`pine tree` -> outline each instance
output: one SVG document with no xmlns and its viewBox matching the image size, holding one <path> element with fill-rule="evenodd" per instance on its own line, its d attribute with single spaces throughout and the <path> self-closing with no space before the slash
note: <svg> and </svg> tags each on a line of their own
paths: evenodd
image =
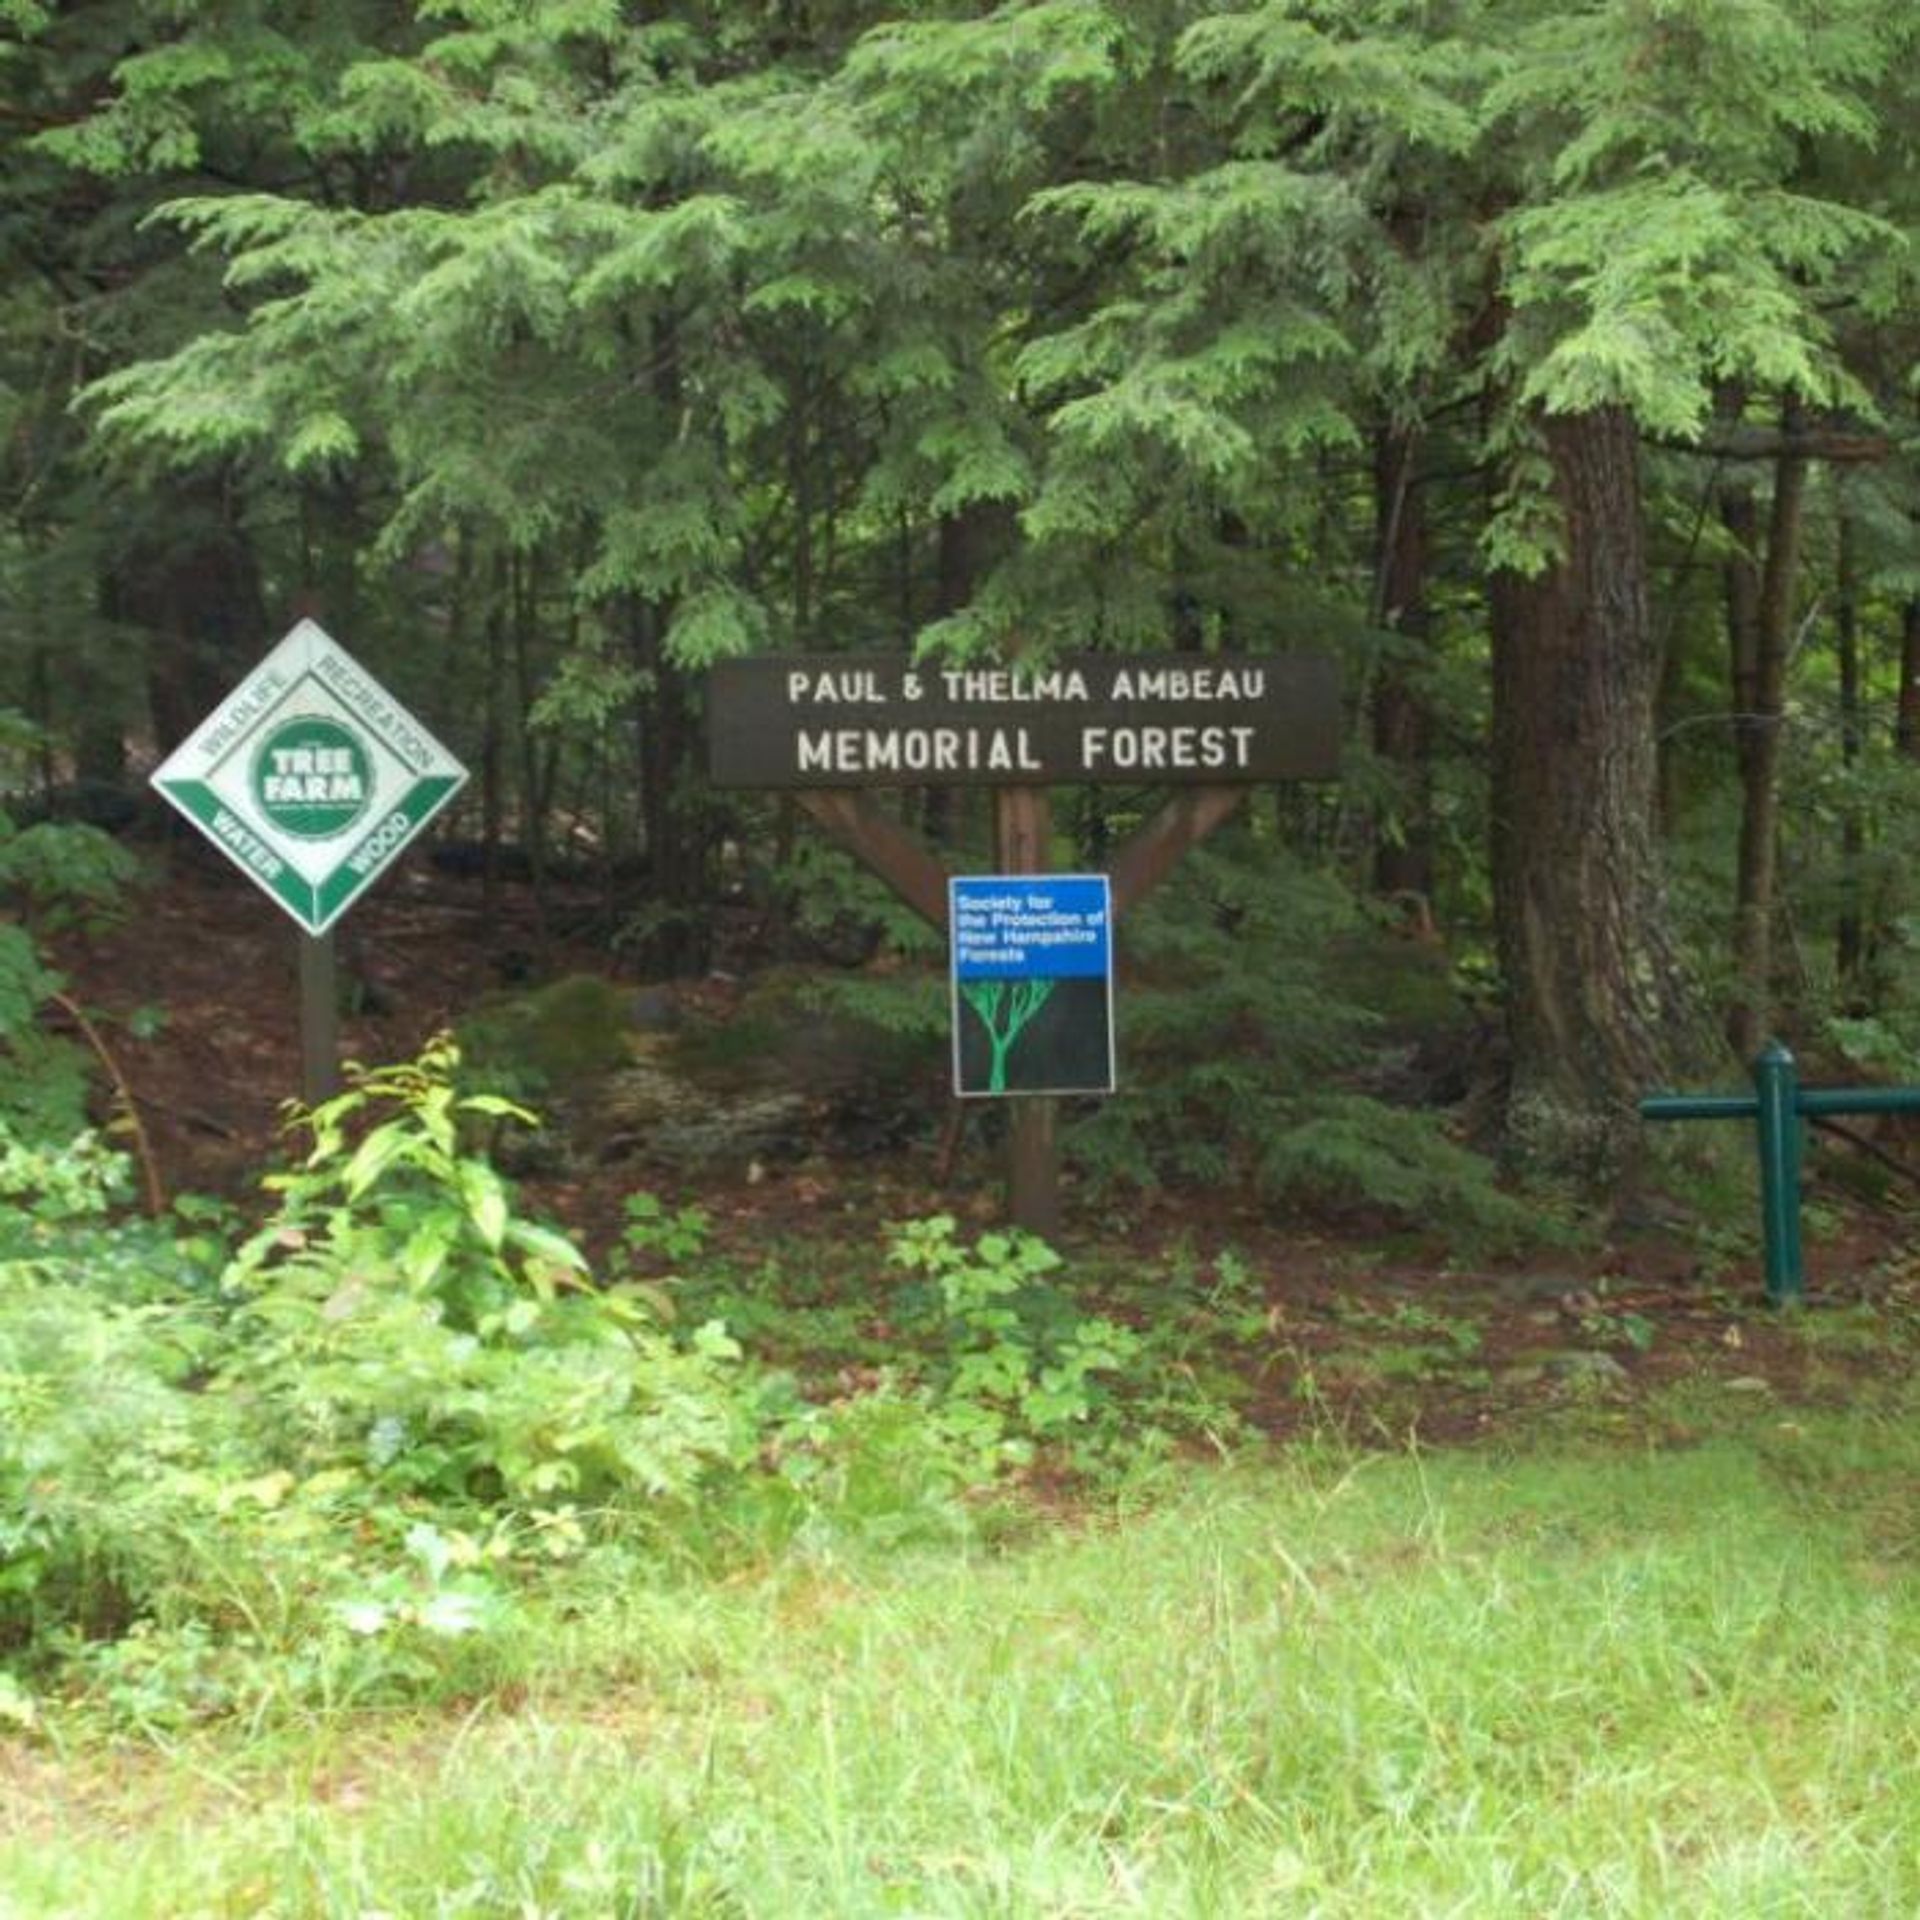
<svg viewBox="0 0 1920 1920">
<path fill-rule="evenodd" d="M 1444 768 L 1455 820 L 1490 805 L 1491 911 L 1512 1038 L 1512 1141 L 1536 1165 L 1609 1181 L 1637 1151 L 1636 1095 L 1699 1060 L 1706 1026 L 1670 921 L 1656 831 L 1661 650 L 1651 582 L 1677 474 L 1698 494 L 1698 448 L 1736 480 L 1763 471 L 1718 450 L 1792 416 L 1823 432 L 1872 426 L 1904 381 L 1881 338 L 1909 292 L 1904 3 L 1616 0 L 1277 0 L 1233 10 L 1182 0 L 1042 0 L 967 14 L 930 6 L 668 4 L 641 17 L 606 0 L 454 0 L 331 8 L 117 3 L 56 18 L 15 2 L 32 32 L 5 83 L 51 122 L 7 139 L 7 165 L 44 208 L 77 191 L 112 263 L 100 298 L 120 329 L 65 379 L 90 381 L 90 469 L 60 440 L 62 476 L 149 493 L 164 469 L 186 476 L 117 609 L 143 622 L 173 592 L 183 629 L 239 607 L 244 628 L 303 587 L 434 636 L 404 656 L 459 688 L 476 721 L 489 835 L 539 827 L 571 781 L 632 790 L 652 867 L 654 959 L 697 962 L 717 817 L 699 787 L 694 708 L 703 664 L 749 648 L 903 644 L 962 653 L 1062 646 L 1334 645 L 1355 664 L 1380 762 L 1356 753 L 1348 808 L 1267 807 L 1354 872 L 1483 905 L 1478 863 L 1429 848 L 1402 870 L 1351 819 L 1374 795 L 1418 820 L 1435 750 L 1421 702 L 1445 697 L 1456 734 L 1492 721 L 1491 777 L 1480 784 L 1472 743 Z M 14 293 L 0 339 L 13 368 L 41 366 L 49 305 Z M 16 519 L 7 576 L 59 544 Z M 1129 795 L 1075 809 L 1093 842 Z M 73 435 L 72 415 L 48 406 L 35 434 Z M 27 255 L 61 257 L 43 220 Z M 99 524 L 76 490 L 69 524 Z"/>
</svg>

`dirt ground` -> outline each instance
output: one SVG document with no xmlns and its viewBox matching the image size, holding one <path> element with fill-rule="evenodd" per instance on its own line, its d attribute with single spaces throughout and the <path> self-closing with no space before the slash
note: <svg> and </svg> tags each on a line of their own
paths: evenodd
<svg viewBox="0 0 1920 1920">
<path fill-rule="evenodd" d="M 201 1191 L 237 1199 L 247 1195 L 281 1140 L 285 1103 L 300 1093 L 299 932 L 292 921 L 215 852 L 180 837 L 140 851 L 148 872 L 124 921 L 113 929 L 59 940 L 56 954 L 79 999 L 96 1016 L 138 1099 L 142 1127 L 168 1192 Z M 446 880 L 416 855 L 400 863 L 340 922 L 337 937 L 344 983 L 341 1041 L 343 1058 L 381 1064 L 406 1058 L 502 980 L 502 969 L 535 946 L 530 905 L 515 888 L 488 903 L 478 885 Z M 162 1020 L 148 1037 L 136 1037 L 134 1015 L 157 1008 Z"/>
<path fill-rule="evenodd" d="M 1224 1249 L 1245 1269 L 1264 1306 L 1264 1333 L 1248 1350 L 1254 1418 L 1277 1431 L 1331 1415 L 1365 1436 L 1470 1439 L 1537 1408 L 1571 1399 L 1626 1405 L 1680 1379 L 1789 1401 L 1846 1390 L 1841 1349 L 1861 1368 L 1877 1360 L 1873 1339 L 1809 1342 L 1801 1325 L 1766 1308 L 1753 1253 L 1680 1217 L 1607 1243 L 1500 1267 L 1461 1263 L 1440 1230 L 1415 1237 L 1278 1217 L 1253 1202 L 1210 1193 L 1156 1195 L 1116 1216 L 1077 1221 L 1071 1237 L 1105 1259 L 1181 1254 L 1204 1275 Z M 157 1176 L 168 1192 L 212 1192 L 246 1204 L 282 1143 L 283 1103 L 298 1091 L 297 937 L 290 921 L 216 855 L 180 841 L 146 852 L 153 873 L 119 928 L 64 941 L 59 957 L 77 999 L 93 1013 L 135 1098 Z M 584 934 L 544 939 L 526 890 L 505 885 L 488 901 L 477 880 L 447 876 L 416 853 L 391 872 L 343 922 L 342 965 L 351 988 L 342 1022 L 343 1054 L 374 1063 L 403 1059 L 481 998 L 527 973 L 609 970 L 606 947 Z M 959 1153 L 932 1128 L 896 1150 L 727 1171 L 662 1197 L 706 1208 L 720 1250 L 749 1254 L 786 1236 L 840 1236 L 878 1245 L 883 1223 L 944 1210 L 984 1225 L 1000 1210 L 998 1174 L 983 1147 Z M 1815 1315 L 1837 1307 L 1901 1309 L 1920 1296 L 1920 1256 L 1905 1209 L 1822 1206 L 1808 1252 Z M 532 1200 L 590 1246 L 602 1243 L 644 1170 L 615 1166 L 538 1186 Z M 688 983 L 672 991 L 724 999 L 725 983 Z M 143 1007 L 165 1016 L 150 1037 L 135 1037 Z"/>
</svg>

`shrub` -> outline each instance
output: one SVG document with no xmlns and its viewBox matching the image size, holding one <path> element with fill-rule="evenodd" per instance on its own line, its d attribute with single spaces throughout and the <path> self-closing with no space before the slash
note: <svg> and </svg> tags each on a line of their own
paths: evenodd
<svg viewBox="0 0 1920 1920">
<path fill-rule="evenodd" d="M 1490 1161 L 1445 1136 L 1442 1114 L 1388 1103 L 1369 1090 L 1381 1055 L 1469 1017 L 1435 961 L 1407 962 L 1404 939 L 1381 930 L 1340 883 L 1274 848 L 1246 840 L 1196 852 L 1129 926 L 1139 977 L 1120 998 L 1124 1089 L 1074 1125 L 1068 1143 L 1097 1181 L 1112 1186 L 1243 1179 L 1277 1202 L 1320 1210 L 1365 1209 L 1420 1226 L 1443 1215 L 1457 1243 L 1506 1245 L 1527 1237 L 1543 1218 L 1538 1206 L 1521 1207 L 1498 1189 Z"/>
<path fill-rule="evenodd" d="M 247 1402 L 288 1470 L 350 1472 L 397 1494 L 497 1504 L 519 1513 L 560 1498 L 598 1502 L 687 1496 L 707 1469 L 744 1459 L 755 1441 L 750 1406 L 731 1376 L 738 1349 L 718 1325 L 678 1342 L 661 1326 L 649 1291 L 596 1287 L 575 1245 L 553 1229 L 520 1216 L 507 1182 L 461 1139 L 462 1123 L 532 1122 L 532 1116 L 497 1096 L 457 1093 L 458 1052 L 442 1039 L 405 1067 L 353 1071 L 347 1091 L 297 1121 L 313 1143 L 301 1166 L 268 1180 L 280 1204 L 236 1256 L 226 1283 L 244 1298 L 218 1388 Z"/>
<path fill-rule="evenodd" d="M 1069 1296 L 1048 1280 L 1062 1262 L 1046 1243 L 1022 1234 L 988 1233 L 969 1247 L 958 1238 L 952 1217 L 937 1216 L 902 1226 L 893 1237 L 890 1259 L 917 1278 L 902 1289 L 895 1308 L 903 1329 L 921 1334 L 929 1349 L 926 1380 L 933 1417 L 987 1469 L 1030 1461 L 1037 1443 L 1108 1440 L 1120 1409 L 1114 1383 L 1124 1379 L 1143 1346 L 1139 1333 L 1108 1318 L 1084 1314 Z"/>
<path fill-rule="evenodd" d="M 0 928 L 0 1120 L 13 1132 L 38 1143 L 58 1145 L 72 1138 L 86 1123 L 87 1055 L 83 1047 L 43 1027 L 41 1015 L 65 984 L 44 958 L 40 937 L 68 925 L 111 919 L 118 913 L 134 874 L 134 861 L 111 837 L 91 826 L 45 822 L 21 828 L 0 812 L 0 891 L 14 917 Z"/>
<path fill-rule="evenodd" d="M 188 1390 L 218 1344 L 205 1244 L 142 1222 L 115 1224 L 108 1216 L 126 1183 L 126 1163 L 84 1132 L 64 1147 L 33 1146 L 0 1126 L 0 1131 L 0 1472 L 0 1648 L 25 1646 L 55 1631 L 100 1634 L 120 1631 L 178 1574 L 193 1503 L 178 1479 L 181 1463 L 220 1457 L 230 1446 L 222 1414 Z"/>
</svg>

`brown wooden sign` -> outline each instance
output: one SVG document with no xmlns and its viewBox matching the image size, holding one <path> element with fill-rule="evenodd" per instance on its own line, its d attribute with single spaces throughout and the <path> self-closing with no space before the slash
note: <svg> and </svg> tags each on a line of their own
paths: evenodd
<svg viewBox="0 0 1920 1920">
<path fill-rule="evenodd" d="M 996 873 L 1044 874 L 1050 865 L 1051 786 L 1091 783 L 1181 787 L 1114 852 L 1108 864 L 1112 916 L 1124 914 L 1234 811 L 1250 782 L 1337 778 L 1342 721 L 1337 666 L 1328 657 L 1304 655 L 1068 655 L 1041 665 L 928 666 L 901 654 L 765 657 L 717 663 L 708 683 L 709 765 L 716 787 L 794 790 L 796 804 L 937 927 L 947 926 L 949 875 L 943 862 L 865 788 L 992 785 Z M 1057 1101 L 1033 1094 L 1008 1103 L 1009 1210 L 1014 1223 L 1050 1238 L 1060 1229 Z"/>
<path fill-rule="evenodd" d="M 819 789 L 948 785 L 1046 786 L 1088 783 L 1207 785 L 1335 777 L 1341 731 L 1338 667 L 1318 655 L 1079 654 L 1057 657 L 1041 667 L 918 665 L 906 654 L 758 658 L 717 663 L 709 673 L 709 763 L 714 784 L 728 788 Z"/>
</svg>

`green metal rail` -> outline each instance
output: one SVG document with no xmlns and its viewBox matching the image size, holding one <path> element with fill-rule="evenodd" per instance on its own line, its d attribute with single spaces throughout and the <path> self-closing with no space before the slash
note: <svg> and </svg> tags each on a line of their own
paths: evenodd
<svg viewBox="0 0 1920 1920">
<path fill-rule="evenodd" d="M 1648 1120 L 1754 1119 L 1761 1177 L 1763 1241 L 1767 1295 L 1772 1305 L 1799 1304 L 1806 1295 L 1800 1212 L 1803 1119 L 1844 1114 L 1907 1113 L 1920 1111 L 1920 1088 L 1802 1089 L 1791 1051 L 1774 1040 L 1752 1061 L 1753 1095 L 1653 1095 L 1639 1102 L 1640 1115 Z"/>
</svg>

